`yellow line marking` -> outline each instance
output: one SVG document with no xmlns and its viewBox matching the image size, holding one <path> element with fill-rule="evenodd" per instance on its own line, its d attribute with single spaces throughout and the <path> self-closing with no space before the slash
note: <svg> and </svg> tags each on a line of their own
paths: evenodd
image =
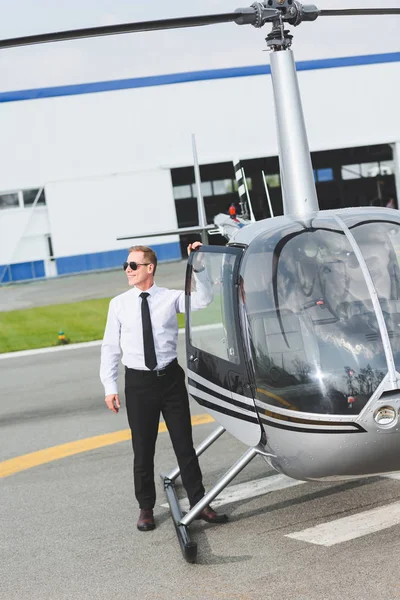
<svg viewBox="0 0 400 600">
<path fill-rule="evenodd" d="M 70 456 L 103 447 L 130 440 L 131 436 L 130 429 L 126 429 L 112 433 L 100 435 L 55 446 L 13 458 L 0 463 L 0 478 L 6 477 L 16 473 L 22 471 Z M 192 425 L 195 426 L 212 422 L 215 420 L 209 415 L 202 415 L 192 416 Z M 165 423 L 161 422 L 159 426 L 159 433 L 167 431 Z"/>
</svg>

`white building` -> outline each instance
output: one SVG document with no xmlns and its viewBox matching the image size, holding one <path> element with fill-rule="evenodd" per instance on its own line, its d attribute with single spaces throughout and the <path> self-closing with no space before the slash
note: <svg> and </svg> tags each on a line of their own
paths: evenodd
<svg viewBox="0 0 400 600">
<path fill-rule="evenodd" d="M 258 217 L 267 216 L 267 204 L 260 184 L 261 168 L 268 174 L 272 186 L 279 184 L 273 101 L 268 56 L 264 53 L 265 65 L 216 68 L 192 71 L 189 55 L 186 72 L 84 84 L 0 93 L 0 282 L 120 266 L 126 255 L 127 241 L 117 241 L 118 236 L 143 235 L 135 243 L 152 244 L 162 261 L 181 259 L 179 236 L 148 238 L 145 233 L 189 225 L 195 217 L 191 147 L 191 133 L 196 134 L 206 201 L 211 215 L 215 207 L 222 211 L 234 199 L 232 159 L 239 156 L 252 183 Z M 400 113 L 398 109 L 400 86 L 400 52 L 393 51 L 393 39 L 389 35 L 386 47 L 375 36 L 376 21 L 370 27 L 369 52 L 365 53 L 365 42 L 346 56 L 346 45 L 324 47 L 324 53 L 298 62 L 300 87 L 321 202 L 326 207 L 375 201 L 383 203 L 400 191 Z M 279 213 L 279 187 L 272 188 L 275 205 Z M 313 31 L 310 27 L 307 38 L 311 49 Z M 391 30 L 395 38 L 397 26 L 393 23 Z"/>
</svg>

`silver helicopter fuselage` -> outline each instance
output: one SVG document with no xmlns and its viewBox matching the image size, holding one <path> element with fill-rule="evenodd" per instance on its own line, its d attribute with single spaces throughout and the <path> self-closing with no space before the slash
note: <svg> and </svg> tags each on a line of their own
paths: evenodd
<svg viewBox="0 0 400 600">
<path fill-rule="evenodd" d="M 287 47 L 271 53 L 271 67 L 276 110 L 284 216 L 257 222 L 238 229 L 230 239 L 224 254 L 204 251 L 204 262 L 214 263 L 214 286 L 221 303 L 221 329 L 208 334 L 209 353 L 197 353 L 190 325 L 187 333 L 189 389 L 194 398 L 209 410 L 222 426 L 243 442 L 258 449 L 275 469 L 295 479 L 343 479 L 381 474 L 400 470 L 400 272 L 398 258 L 400 251 L 400 216 L 396 210 L 367 207 L 325 211 L 319 209 L 293 54 Z M 231 304 L 227 300 L 234 286 L 237 291 Z M 189 322 L 195 324 L 188 300 Z"/>
<path fill-rule="evenodd" d="M 264 433 L 264 449 L 272 466 L 287 475 L 299 479 L 347 478 L 400 470 L 400 272 L 398 261 L 400 250 L 400 217 L 396 210 L 366 208 L 318 212 L 303 219 L 288 216 L 258 223 L 240 230 L 230 243 L 247 245 L 239 270 L 242 287 L 242 327 L 248 329 L 249 343 L 247 347 L 254 377 L 254 403 Z"/>
</svg>

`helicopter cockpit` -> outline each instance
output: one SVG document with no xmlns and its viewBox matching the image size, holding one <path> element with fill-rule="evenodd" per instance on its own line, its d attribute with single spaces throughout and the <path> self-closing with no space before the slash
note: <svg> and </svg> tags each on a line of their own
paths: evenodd
<svg viewBox="0 0 400 600">
<path fill-rule="evenodd" d="M 346 415 L 359 414 L 388 372 L 387 353 L 392 355 L 396 369 L 400 372 L 400 271 L 397 259 L 400 241 L 400 222 L 371 221 L 348 223 L 342 213 L 340 219 L 320 213 L 307 227 L 300 221 L 264 232 L 253 240 L 246 251 L 240 269 L 243 289 L 242 301 L 249 334 L 249 346 L 256 383 L 256 397 L 269 405 L 307 413 Z M 390 340 L 390 349 L 385 346 L 385 340 Z"/>
<path fill-rule="evenodd" d="M 338 416 L 354 420 L 372 397 L 397 391 L 400 369 L 400 221 L 397 211 L 383 212 L 366 212 L 355 218 L 352 212 L 320 212 L 306 221 L 286 216 L 281 222 L 267 221 L 250 236 L 244 228 L 227 247 L 202 246 L 196 258 L 206 269 L 213 291 L 213 301 L 201 311 L 191 311 L 190 292 L 187 297 L 188 328 L 186 340 L 189 370 L 189 389 L 194 398 L 226 423 L 238 438 L 250 445 L 258 444 L 260 436 L 260 423 L 269 412 L 293 419 L 296 413 Z M 187 291 L 193 283 L 190 265 L 187 276 Z"/>
</svg>

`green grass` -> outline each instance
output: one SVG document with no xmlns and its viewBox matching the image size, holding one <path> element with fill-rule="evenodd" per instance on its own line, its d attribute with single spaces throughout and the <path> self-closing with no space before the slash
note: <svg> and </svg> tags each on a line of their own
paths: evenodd
<svg viewBox="0 0 400 600">
<path fill-rule="evenodd" d="M 85 342 L 102 339 L 105 325 L 110 298 L 106 298 L 73 303 L 48 306 L 5 312 L 0 312 L 0 353 L 39 348 L 57 345 L 59 331 L 63 331 L 71 343 Z M 178 315 L 178 321 L 179 327 L 184 327 L 184 315 Z"/>
</svg>

